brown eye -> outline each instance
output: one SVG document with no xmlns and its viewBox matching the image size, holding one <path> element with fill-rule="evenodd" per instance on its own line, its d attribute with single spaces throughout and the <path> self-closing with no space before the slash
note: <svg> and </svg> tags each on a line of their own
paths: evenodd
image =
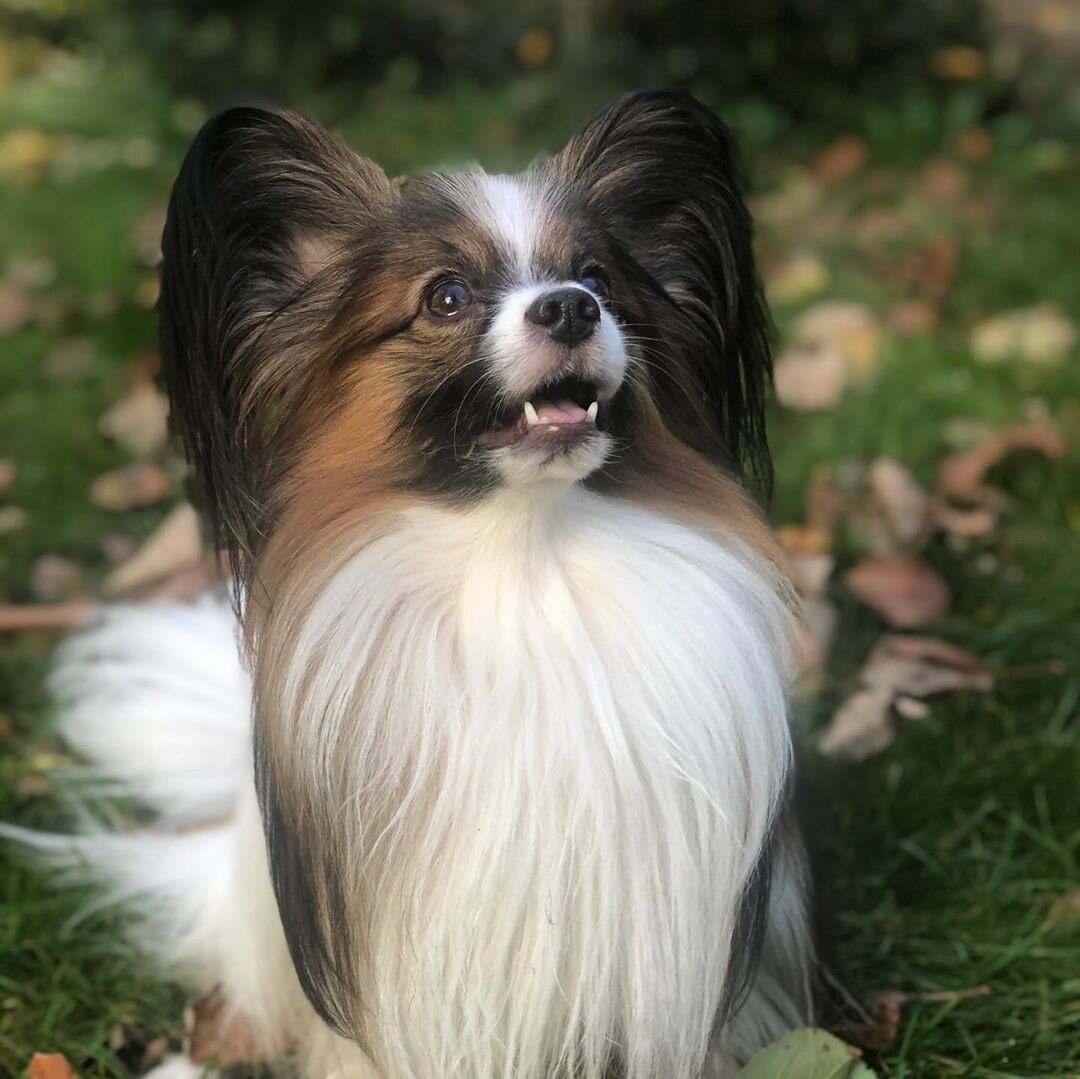
<svg viewBox="0 0 1080 1079">
<path fill-rule="evenodd" d="M 453 317 L 465 310 L 472 303 L 472 296 L 467 286 L 459 280 L 449 280 L 438 283 L 429 293 L 427 301 L 427 308 L 432 314 L 442 317 Z"/>
</svg>

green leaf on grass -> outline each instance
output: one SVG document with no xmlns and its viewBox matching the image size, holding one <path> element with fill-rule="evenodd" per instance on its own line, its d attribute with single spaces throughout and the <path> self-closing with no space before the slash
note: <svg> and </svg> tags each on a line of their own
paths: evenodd
<svg viewBox="0 0 1080 1079">
<path fill-rule="evenodd" d="M 793 1031 L 756 1054 L 747 1066 L 740 1071 L 738 1079 L 875 1079 L 874 1073 L 860 1060 L 861 1053 L 824 1030 L 812 1028 Z"/>
</svg>

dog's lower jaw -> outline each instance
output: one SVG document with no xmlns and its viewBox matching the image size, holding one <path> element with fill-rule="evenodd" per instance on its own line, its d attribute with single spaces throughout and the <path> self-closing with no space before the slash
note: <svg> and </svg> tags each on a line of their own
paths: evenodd
<svg viewBox="0 0 1080 1079">
<path fill-rule="evenodd" d="M 770 963 L 737 1016 L 718 1033 L 715 1020 L 732 990 L 731 973 L 749 942 L 738 938 L 750 880 L 776 826 L 791 756 L 784 708 L 790 614 L 773 568 L 736 540 L 725 541 L 646 510 L 570 488 L 544 497 L 524 488 L 503 493 L 466 512 L 412 505 L 335 557 L 337 568 L 311 600 L 309 574 L 293 602 L 285 581 L 256 633 L 257 765 L 279 909 L 303 987 L 321 1014 L 365 1051 L 385 1079 L 516 1075 L 522 1079 L 695 1079 L 706 1066 L 718 1076 L 771 1035 L 808 1018 L 803 998 L 808 952 L 798 841 L 782 835 L 765 955 Z M 347 1042 L 320 1035 L 339 1054 Z"/>
</svg>

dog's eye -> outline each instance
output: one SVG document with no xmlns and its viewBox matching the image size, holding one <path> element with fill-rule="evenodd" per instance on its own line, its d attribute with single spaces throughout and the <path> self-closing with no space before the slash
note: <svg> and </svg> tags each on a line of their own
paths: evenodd
<svg viewBox="0 0 1080 1079">
<path fill-rule="evenodd" d="M 607 296 L 607 285 L 606 280 L 599 268 L 589 267 L 581 275 L 578 282 L 582 287 L 597 296 L 603 298 Z"/>
<path fill-rule="evenodd" d="M 460 280 L 446 280 L 437 284 L 430 292 L 427 299 L 427 308 L 432 314 L 442 317 L 453 317 L 464 311 L 472 303 L 472 294 L 466 285 Z"/>
</svg>

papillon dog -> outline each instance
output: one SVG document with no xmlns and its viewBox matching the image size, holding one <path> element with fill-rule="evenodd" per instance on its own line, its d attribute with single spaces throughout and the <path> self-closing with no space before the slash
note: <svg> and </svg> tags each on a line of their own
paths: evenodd
<svg viewBox="0 0 1080 1079">
<path fill-rule="evenodd" d="M 161 354 L 173 412 L 212 531 L 235 569 L 231 598 L 116 608 L 64 648 L 54 677 L 63 733 L 103 780 L 157 811 L 154 829 L 39 841 L 60 861 L 74 852 L 129 905 L 138 944 L 197 993 L 216 987 L 259 1051 L 314 1079 L 727 1079 L 762 1045 L 814 1019 L 815 964 L 806 855 L 791 797 L 792 747 L 785 709 L 798 617 L 781 556 L 755 501 L 770 479 L 763 410 L 770 372 L 768 328 L 730 131 L 686 93 L 636 92 L 603 108 L 559 152 L 520 175 L 437 173 L 394 180 L 302 115 L 237 107 L 208 121 L 186 157 L 172 194 L 163 243 Z"/>
</svg>

